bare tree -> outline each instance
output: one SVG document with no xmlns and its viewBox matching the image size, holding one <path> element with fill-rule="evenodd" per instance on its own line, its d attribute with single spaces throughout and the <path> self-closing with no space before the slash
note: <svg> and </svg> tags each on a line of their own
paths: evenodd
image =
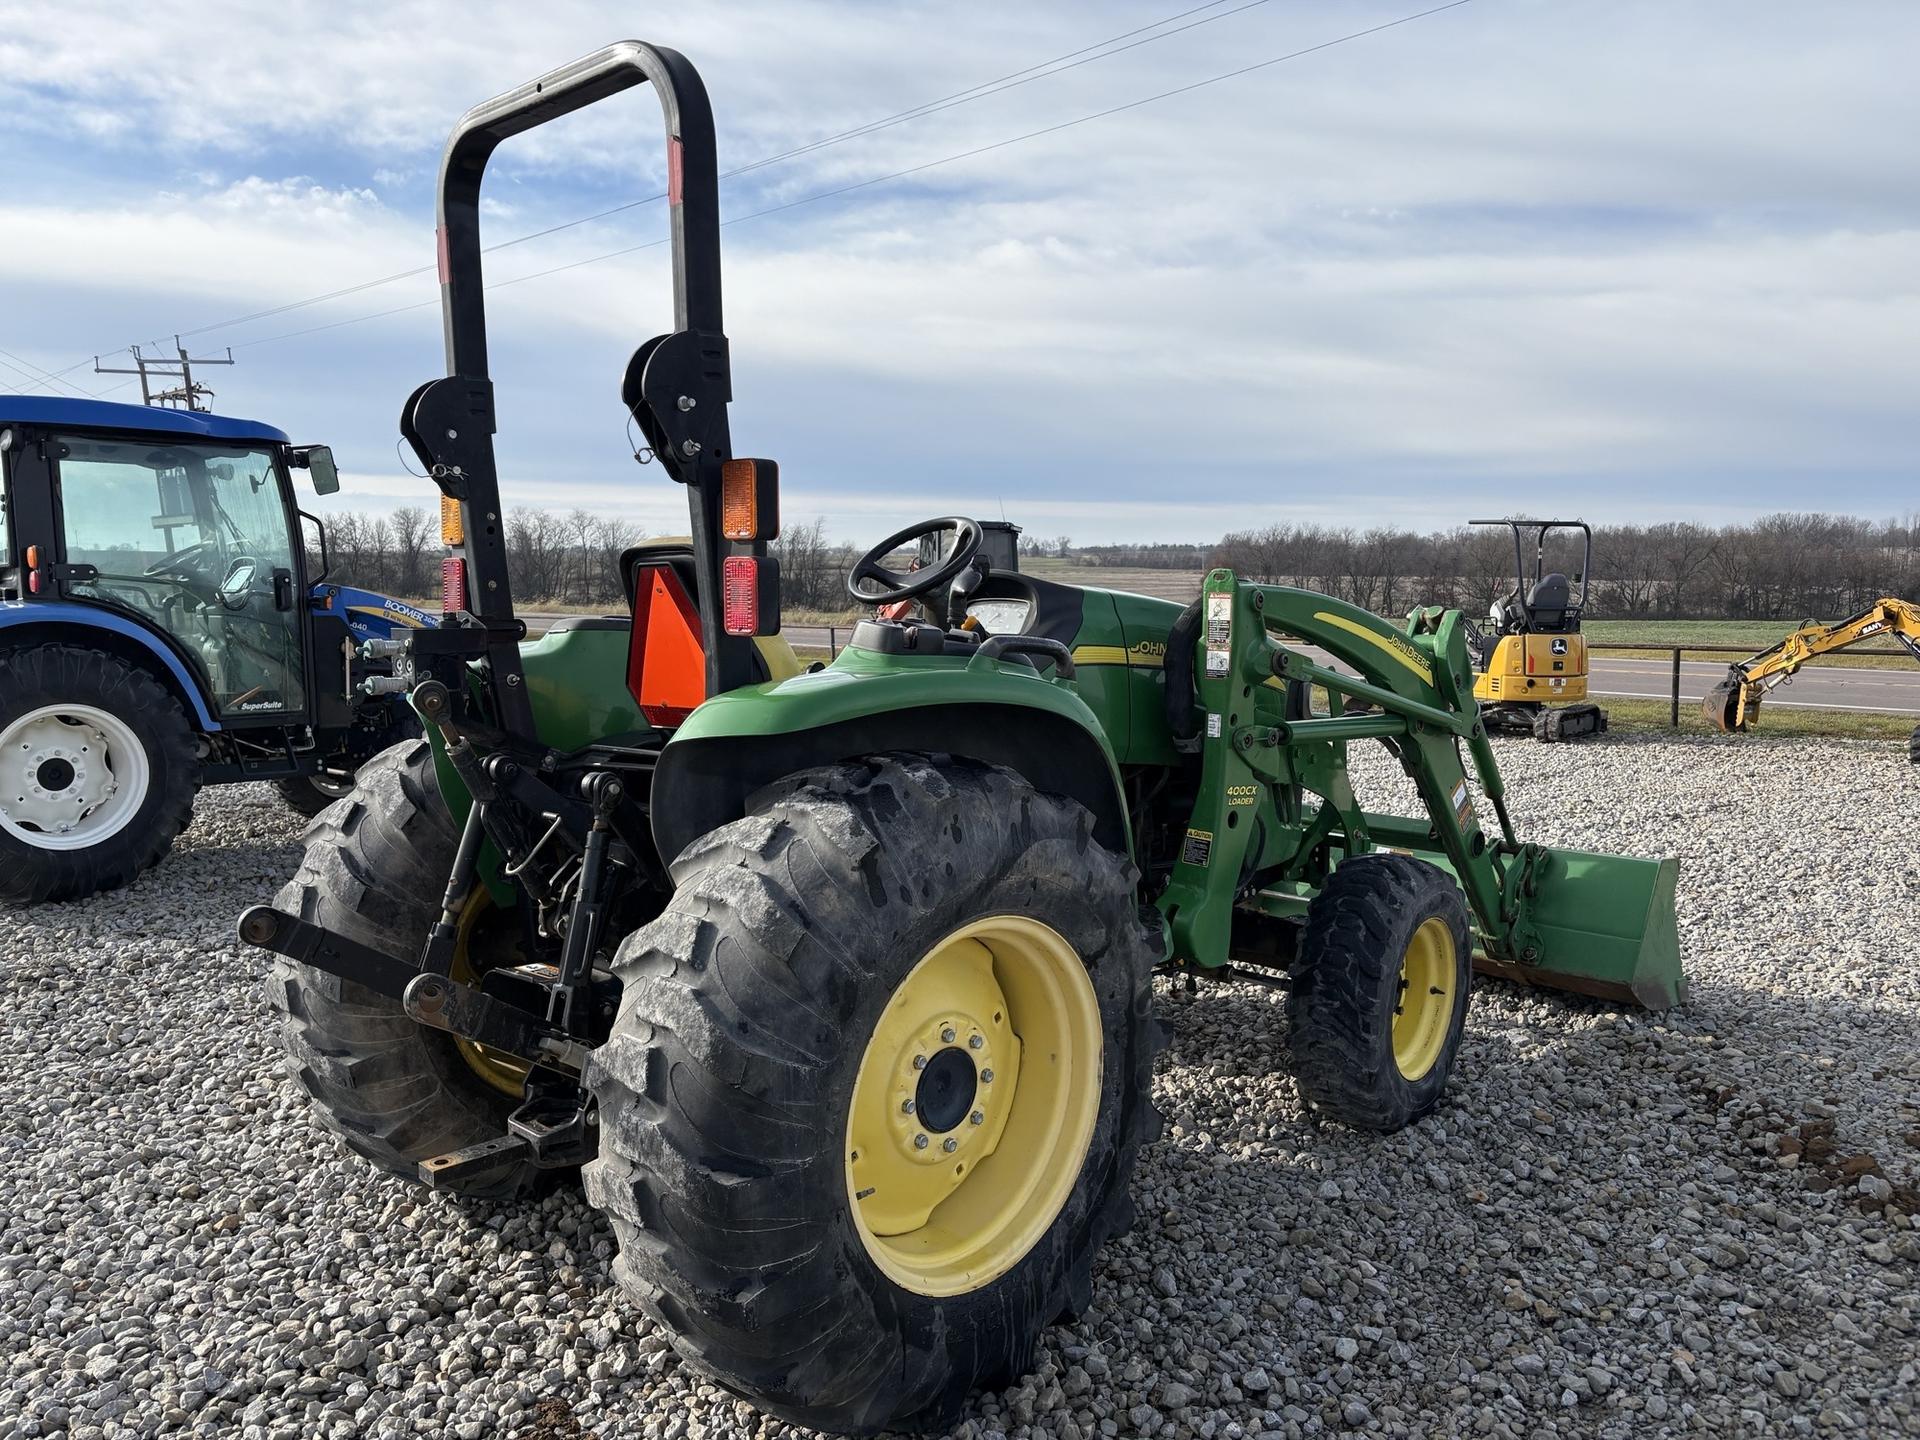
<svg viewBox="0 0 1920 1440">
<path fill-rule="evenodd" d="M 833 545 L 827 538 L 824 519 L 818 518 L 808 523 L 785 525 L 780 537 L 768 548 L 778 558 L 783 603 L 796 609 L 839 610 L 847 604 L 842 581 L 851 559 L 850 547 Z"/>
<path fill-rule="evenodd" d="M 425 552 L 430 533 L 428 513 L 420 506 L 402 506 L 393 511 L 391 526 L 395 551 L 390 582 L 398 593 L 408 596 L 422 595 L 425 590 Z"/>
</svg>

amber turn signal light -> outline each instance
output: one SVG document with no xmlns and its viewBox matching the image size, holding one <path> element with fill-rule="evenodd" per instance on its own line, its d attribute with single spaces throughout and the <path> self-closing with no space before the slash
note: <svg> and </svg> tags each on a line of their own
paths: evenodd
<svg viewBox="0 0 1920 1440">
<path fill-rule="evenodd" d="M 721 531 L 726 540 L 741 542 L 769 541 L 777 537 L 779 529 L 778 502 L 778 465 L 773 461 L 761 459 L 734 459 L 723 462 L 721 469 Z"/>
</svg>

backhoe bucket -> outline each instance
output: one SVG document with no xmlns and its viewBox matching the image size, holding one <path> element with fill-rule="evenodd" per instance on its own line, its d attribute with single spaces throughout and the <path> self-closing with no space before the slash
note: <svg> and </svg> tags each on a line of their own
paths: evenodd
<svg viewBox="0 0 1920 1440">
<path fill-rule="evenodd" d="M 1741 683 L 1736 676 L 1731 675 L 1707 692 L 1702 702 L 1702 714 L 1709 724 L 1724 732 L 1733 733 L 1743 728 L 1739 712 Z"/>
<path fill-rule="evenodd" d="M 1678 1004 L 1686 994 L 1680 966 L 1675 895 L 1678 867 L 1676 859 L 1651 860 L 1553 848 L 1533 873 L 1534 891 L 1527 910 L 1538 938 L 1538 960 L 1513 965 L 1476 956 L 1479 971 L 1508 979 L 1665 1010 Z"/>
</svg>

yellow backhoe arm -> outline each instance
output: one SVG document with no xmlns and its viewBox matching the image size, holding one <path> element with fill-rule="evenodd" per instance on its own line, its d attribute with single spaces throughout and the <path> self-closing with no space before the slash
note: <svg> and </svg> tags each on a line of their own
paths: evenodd
<svg viewBox="0 0 1920 1440">
<path fill-rule="evenodd" d="M 1810 623 L 1798 628 L 1777 644 L 1729 667 L 1727 677 L 1707 694 L 1703 703 L 1704 718 L 1726 732 L 1744 731 L 1756 715 L 1765 692 L 1782 683 L 1815 657 L 1844 650 L 1865 640 L 1891 635 L 1920 662 L 1920 605 L 1888 596 L 1848 619 L 1829 625 Z"/>
</svg>

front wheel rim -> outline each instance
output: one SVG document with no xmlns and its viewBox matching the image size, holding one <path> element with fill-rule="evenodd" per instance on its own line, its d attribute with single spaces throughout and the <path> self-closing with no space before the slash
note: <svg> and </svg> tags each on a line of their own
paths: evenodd
<svg viewBox="0 0 1920 1440">
<path fill-rule="evenodd" d="M 312 788 L 330 800 L 343 798 L 354 792 L 356 782 L 352 775 L 337 775 L 325 772 L 317 772 L 307 778 Z"/>
<path fill-rule="evenodd" d="M 845 1148 L 846 1183 L 854 1223 L 869 1257 L 896 1285 L 924 1296 L 950 1296 L 981 1289 L 1017 1265 L 1048 1230 L 1071 1197 L 1090 1145 L 1103 1089 L 1102 1026 L 1098 1001 L 1084 964 L 1071 944 L 1054 929 L 1027 917 L 1000 914 L 976 921 L 939 940 L 901 981 L 883 1011 L 862 1056 L 849 1108 Z"/>
<path fill-rule="evenodd" d="M 1457 982 L 1457 960 L 1454 933 L 1443 917 L 1433 915 L 1416 928 L 1400 965 L 1392 1029 L 1392 1043 L 1396 1067 L 1404 1079 L 1416 1082 L 1430 1073 L 1441 1056 L 1451 1028 Z"/>
<path fill-rule="evenodd" d="M 94 706 L 70 702 L 40 707 L 16 718 L 0 730 L 0 831 L 34 849 L 69 852 L 99 845 L 126 828 L 144 803 L 151 779 L 147 751 L 131 727 L 111 712 Z"/>
</svg>

